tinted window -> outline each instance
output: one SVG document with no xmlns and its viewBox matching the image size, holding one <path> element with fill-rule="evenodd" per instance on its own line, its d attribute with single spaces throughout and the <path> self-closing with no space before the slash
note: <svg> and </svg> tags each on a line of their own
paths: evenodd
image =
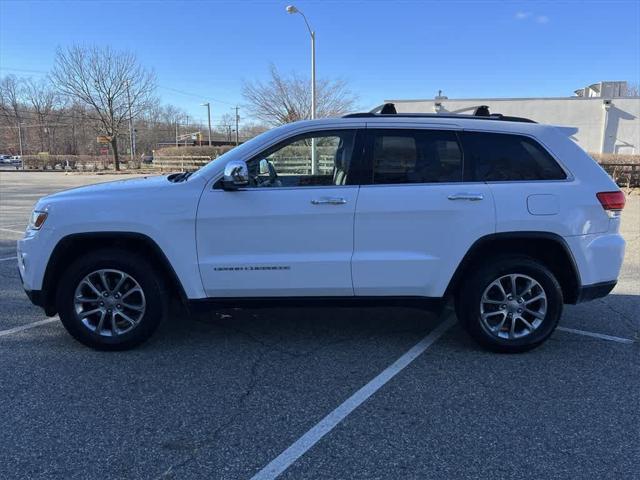
<svg viewBox="0 0 640 480">
<path fill-rule="evenodd" d="M 250 186 L 257 187 L 276 187 L 338 185 L 344 185 L 348 184 L 348 178 L 355 142 L 355 130 L 342 130 L 334 132 L 320 132 L 298 136 L 283 142 L 255 157 L 247 163 L 250 176 Z M 316 164 L 315 172 L 312 167 L 314 155 Z"/>
<path fill-rule="evenodd" d="M 480 181 L 549 180 L 565 179 L 566 175 L 553 158 L 535 141 L 525 136 L 506 134 L 478 132 L 464 132 L 462 136 L 466 164 L 471 167 L 473 178 Z"/>
<path fill-rule="evenodd" d="M 371 145 L 373 168 L 373 183 L 378 184 L 455 182 L 460 182 L 462 178 L 462 153 L 455 132 L 431 130 L 379 130 L 372 132 Z"/>
</svg>

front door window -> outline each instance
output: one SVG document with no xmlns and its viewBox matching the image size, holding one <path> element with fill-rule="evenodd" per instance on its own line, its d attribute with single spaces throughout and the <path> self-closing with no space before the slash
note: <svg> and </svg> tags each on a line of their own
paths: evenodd
<svg viewBox="0 0 640 480">
<path fill-rule="evenodd" d="M 251 179 L 250 187 L 291 187 L 347 185 L 355 141 L 355 132 L 351 130 L 340 131 L 307 134 L 290 139 L 266 151 L 247 162 Z"/>
</svg>

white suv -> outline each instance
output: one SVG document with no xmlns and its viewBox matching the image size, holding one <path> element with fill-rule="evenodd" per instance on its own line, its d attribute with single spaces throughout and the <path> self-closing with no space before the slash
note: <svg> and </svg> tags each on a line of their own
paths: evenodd
<svg viewBox="0 0 640 480">
<path fill-rule="evenodd" d="M 79 341 L 94 348 L 114 350 L 133 347 L 148 338 L 166 315 L 169 298 L 175 294 L 191 308 L 203 305 L 265 305 L 275 301 L 381 300 L 436 305 L 453 296 L 458 318 L 476 340 L 494 351 L 519 352 L 541 345 L 557 325 L 564 303 L 575 303 L 607 295 L 616 284 L 626 245 L 618 230 L 625 197 L 612 180 L 570 137 L 575 129 L 537 124 L 526 119 L 499 116 L 378 114 L 370 113 L 284 125 L 245 143 L 195 172 L 112 182 L 78 188 L 42 198 L 35 207 L 30 225 L 18 245 L 19 268 L 26 294 L 49 315 L 58 314 L 66 329 Z"/>
</svg>

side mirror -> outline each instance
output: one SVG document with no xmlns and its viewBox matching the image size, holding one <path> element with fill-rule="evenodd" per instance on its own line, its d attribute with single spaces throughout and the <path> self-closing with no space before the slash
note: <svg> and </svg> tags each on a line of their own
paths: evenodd
<svg viewBox="0 0 640 480">
<path fill-rule="evenodd" d="M 226 190 L 235 190 L 239 188 L 247 186 L 249 183 L 249 174 L 246 162 L 239 160 L 235 160 L 226 164 L 224 172 L 223 187 Z"/>
<path fill-rule="evenodd" d="M 259 163 L 259 171 L 260 175 L 265 175 L 269 173 L 269 163 L 267 159 L 261 159 Z"/>
</svg>

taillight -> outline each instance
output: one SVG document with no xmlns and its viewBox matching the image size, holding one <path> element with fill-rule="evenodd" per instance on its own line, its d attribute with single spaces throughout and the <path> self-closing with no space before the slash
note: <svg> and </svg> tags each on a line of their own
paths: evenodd
<svg viewBox="0 0 640 480">
<path fill-rule="evenodd" d="M 605 211 L 611 216 L 618 216 L 623 209 L 626 201 L 624 193 L 621 191 L 616 191 L 612 192 L 600 192 L 596 194 L 596 195 L 602 206 Z"/>
</svg>

